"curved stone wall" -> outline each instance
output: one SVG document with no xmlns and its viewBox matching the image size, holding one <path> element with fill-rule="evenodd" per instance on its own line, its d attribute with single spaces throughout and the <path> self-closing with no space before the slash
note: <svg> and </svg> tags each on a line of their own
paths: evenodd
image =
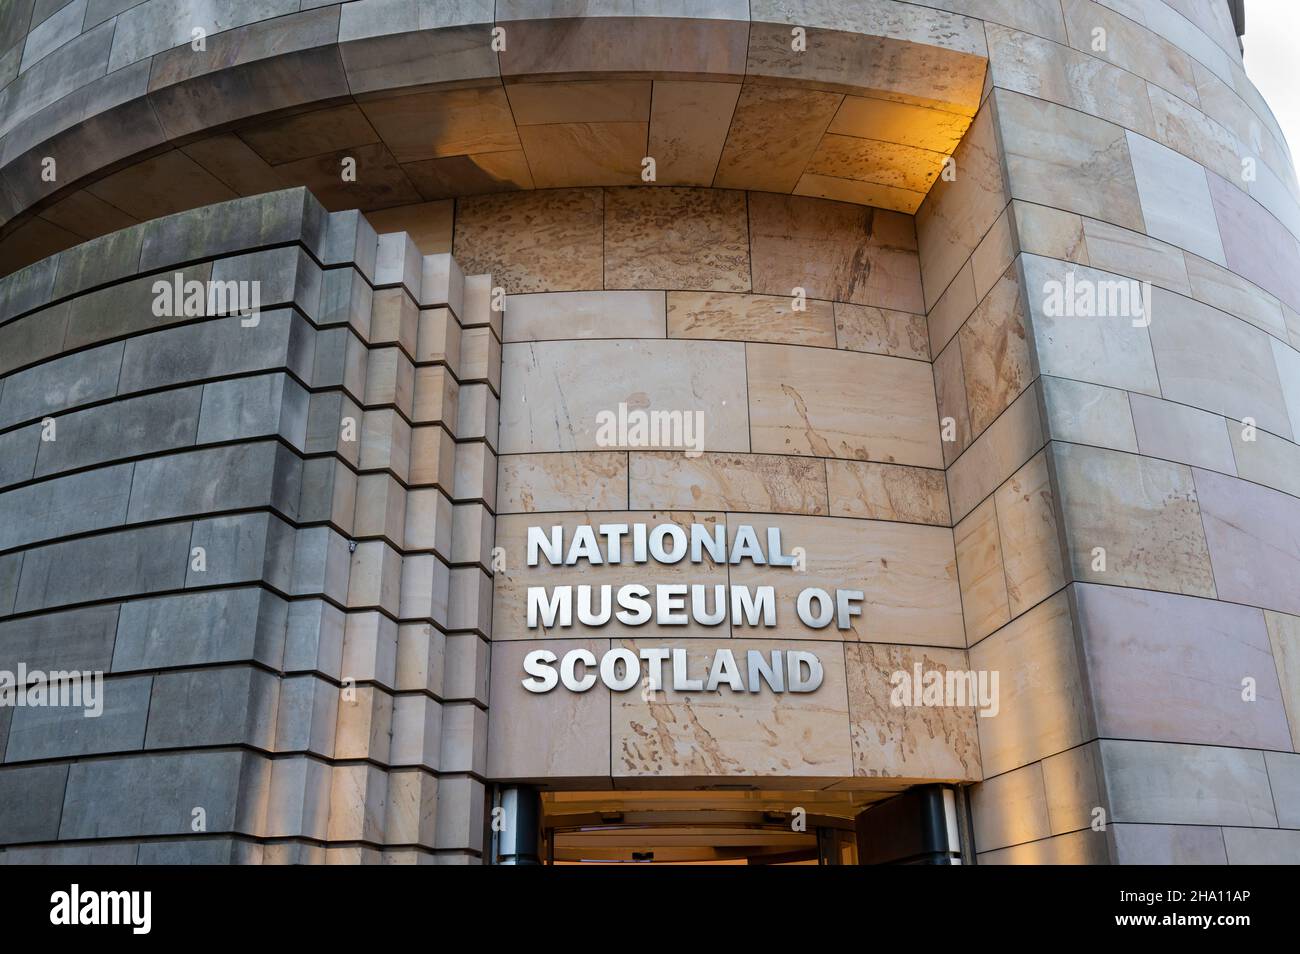
<svg viewBox="0 0 1300 954">
<path fill-rule="evenodd" d="M 356 212 L 327 214 L 305 190 L 291 190 L 160 219 L 60 254 L 7 285 L 0 335 L 0 670 L 103 672 L 102 715 L 87 718 L 81 708 L 1 707 L 0 823 L 7 861 L 467 861 L 481 852 L 490 545 L 499 341 L 488 305 L 488 276 L 466 279 L 448 255 L 420 257 L 403 232 L 379 237 Z M 259 282 L 261 312 L 246 317 L 209 306 L 161 316 L 155 306 L 159 282 Z"/>
<path fill-rule="evenodd" d="M 883 794 L 919 780 L 970 782 L 974 846 L 979 862 L 1294 862 L 1300 843 L 1300 189 L 1280 131 L 1244 72 L 1225 4 L 1184 0 L 965 0 L 716 4 L 703 17 L 646 5 L 352 3 L 291 12 L 253 3 L 199 58 L 173 48 L 188 15 L 179 0 L 118 4 L 7 6 L 49 13 L 30 32 L 5 20 L 2 169 L 10 235 L 30 258 L 108 232 L 0 280 L 0 652 L 35 667 L 105 669 L 111 709 L 91 728 L 0 706 L 1 782 L 23 796 L 0 803 L 9 858 L 479 860 L 484 782 L 523 778 L 559 786 L 673 787 L 725 779 Z M 686 648 L 808 642 L 828 663 L 825 687 L 801 702 L 761 695 L 733 707 L 632 693 L 529 697 L 521 693 L 521 586 L 557 575 L 519 563 L 527 526 L 586 522 L 592 514 L 681 523 L 776 525 L 809 555 L 807 582 L 865 589 L 864 613 L 839 640 L 796 630 L 679 638 Z M 300 189 L 154 216 L 314 177 L 333 190 L 338 150 L 314 137 L 366 113 L 371 97 L 394 108 L 393 128 L 426 129 L 437 97 L 504 97 L 530 180 L 488 164 L 517 148 L 457 127 L 449 151 L 414 151 L 397 165 L 428 165 L 437 192 L 326 195 L 328 207 L 381 206 L 382 237 L 353 212 L 327 213 Z M 262 279 L 264 316 L 250 329 L 233 316 L 160 322 L 148 308 L 154 280 L 177 272 L 195 280 Z M 888 675 L 914 664 L 999 673 L 999 714 L 888 705 Z M 618 406 L 706 413 L 704 455 L 597 442 L 594 417 Z M 671 82 L 704 132 L 673 160 L 697 171 L 638 187 L 625 178 Z M 912 183 L 920 204 L 880 210 L 911 166 L 863 142 L 906 144 L 914 131 L 893 109 L 919 110 L 947 139 L 910 144 L 953 159 L 956 175 Z M 768 104 L 753 115 L 690 98 L 723 88 Z M 38 185 L 39 158 L 56 145 L 73 178 Z M 873 186 L 811 196 L 799 183 L 820 174 Z M 541 81 L 552 95 L 528 104 L 543 121 L 520 124 L 515 94 Z M 175 130 L 132 125 L 143 107 L 178 110 Z M 480 32 L 503 23 L 514 47 L 484 59 Z M 270 41 L 281 26 L 314 20 L 290 53 Z M 805 59 L 774 59 L 801 25 L 812 39 Z M 539 175 L 527 143 L 572 160 Z M 702 577 L 758 581 L 757 571 L 705 566 Z M 634 638 L 622 631 L 567 641 L 602 648 Z M 507 295 L 504 319 L 487 304 L 495 285 Z M 263 156 L 298 140 L 314 154 Z M 937 63 L 969 70 L 954 90 Z M 862 140 L 832 162 L 839 135 Z M 64 76 L 45 100 L 43 70 Z"/>
</svg>

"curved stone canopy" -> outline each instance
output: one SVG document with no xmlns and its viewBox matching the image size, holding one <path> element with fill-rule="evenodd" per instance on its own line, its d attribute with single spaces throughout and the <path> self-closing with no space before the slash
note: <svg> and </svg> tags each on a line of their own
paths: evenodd
<svg viewBox="0 0 1300 954">
<path fill-rule="evenodd" d="M 118 3 L 72 3 L 29 32 L 17 74 L 0 95 L 1 266 L 4 272 L 125 225 L 223 199 L 307 184 L 328 208 L 373 210 L 468 194 L 585 185 L 699 185 L 818 196 L 914 213 L 970 123 L 985 84 L 987 52 L 983 23 L 966 16 L 889 1 L 864 5 L 759 3 L 731 0 L 686 4 L 359 0 L 326 6 L 264 0 L 210 6 L 181 0 L 149 0 L 107 17 Z M 206 31 L 198 51 L 190 40 L 194 29 Z M 355 179 L 342 175 L 346 159 L 355 162 Z"/>
</svg>

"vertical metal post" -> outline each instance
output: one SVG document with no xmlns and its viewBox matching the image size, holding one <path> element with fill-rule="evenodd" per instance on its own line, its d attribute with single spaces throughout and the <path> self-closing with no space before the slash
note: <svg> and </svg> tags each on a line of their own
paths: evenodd
<svg viewBox="0 0 1300 954">
<path fill-rule="evenodd" d="M 492 863 L 502 865 L 542 865 L 540 852 L 542 815 L 540 794 L 535 787 L 524 785 L 498 786 L 494 809 L 492 850 Z"/>
</svg>

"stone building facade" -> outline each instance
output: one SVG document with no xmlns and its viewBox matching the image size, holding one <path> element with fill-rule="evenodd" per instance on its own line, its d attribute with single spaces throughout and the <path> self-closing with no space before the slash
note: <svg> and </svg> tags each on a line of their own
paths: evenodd
<svg viewBox="0 0 1300 954">
<path fill-rule="evenodd" d="M 919 860 L 903 817 L 928 792 L 951 811 L 943 857 L 982 863 L 1300 862 L 1300 189 L 1281 130 L 1245 73 L 1230 4 L 1216 0 L 628 0 L 234 0 L 13 0 L 0 13 L 0 580 L 0 670 L 103 672 L 102 715 L 67 707 L 0 705 L 0 861 L 482 863 L 505 856 L 493 825 L 507 792 L 538 792 L 548 832 L 604 817 L 784 819 L 801 808 L 854 839 L 857 860 Z M 815 654 L 822 679 L 811 693 L 644 686 L 527 692 L 527 654 L 682 648 L 691 676 L 723 652 Z M 773 586 L 776 624 L 529 626 L 530 587 Z M 791 568 L 731 560 L 530 566 L 529 530 L 636 524 L 706 528 L 728 542 L 773 529 L 802 562 Z M 896 675 L 997 674 L 996 712 L 968 705 L 898 705 Z M 602 414 L 669 412 L 703 426 L 693 446 L 602 436 Z M 859 592 L 861 613 L 819 628 L 795 613 L 807 588 Z M 257 285 L 256 314 L 210 295 Z"/>
</svg>

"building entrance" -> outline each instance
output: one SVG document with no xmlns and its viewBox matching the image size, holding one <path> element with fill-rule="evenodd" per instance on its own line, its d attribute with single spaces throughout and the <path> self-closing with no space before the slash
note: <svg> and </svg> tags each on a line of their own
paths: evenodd
<svg viewBox="0 0 1300 954">
<path fill-rule="evenodd" d="M 493 810 L 499 832 L 494 832 L 492 853 L 499 863 L 563 865 L 850 865 L 880 863 L 961 863 L 959 792 L 941 785 L 873 791 L 789 791 L 722 785 L 699 790 L 536 792 L 523 786 L 498 789 Z"/>
</svg>

